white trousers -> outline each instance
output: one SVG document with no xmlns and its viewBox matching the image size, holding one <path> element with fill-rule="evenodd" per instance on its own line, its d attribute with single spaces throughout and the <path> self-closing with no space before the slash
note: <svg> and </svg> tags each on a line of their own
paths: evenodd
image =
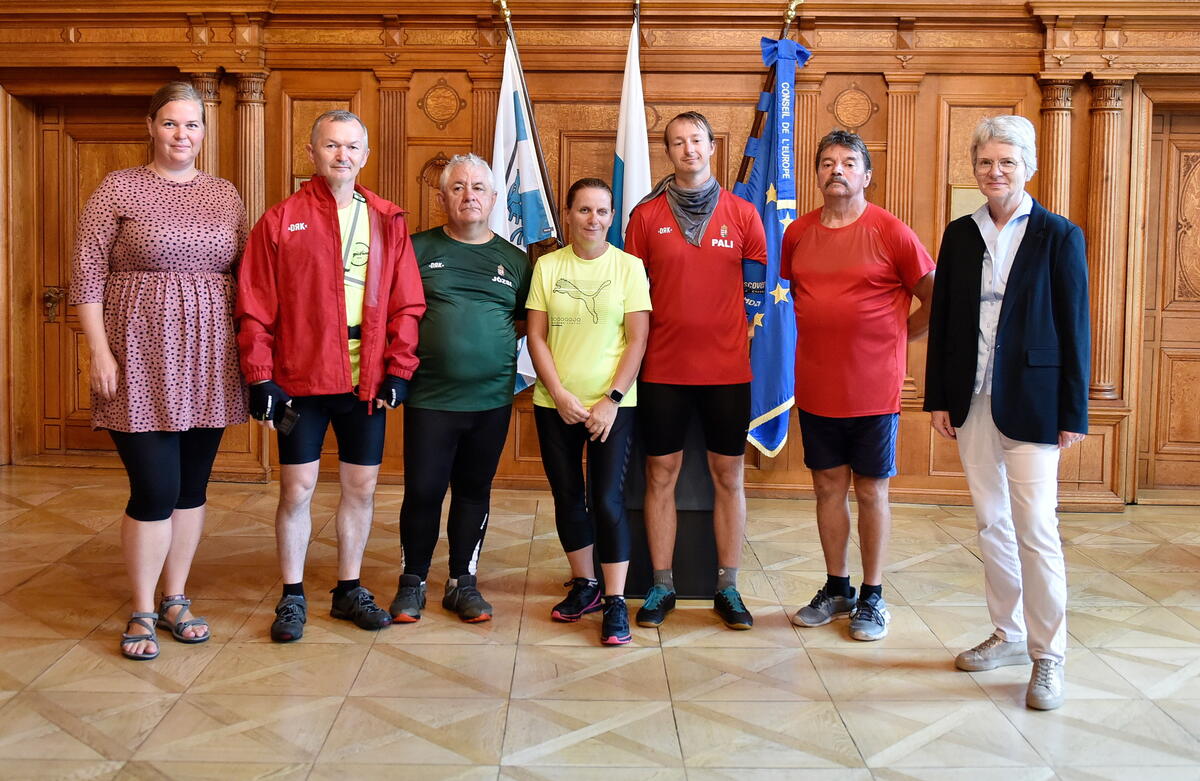
<svg viewBox="0 0 1200 781">
<path fill-rule="evenodd" d="M 956 430 L 959 452 L 974 504 L 984 565 L 986 598 L 992 623 L 1005 641 L 1027 640 L 1030 656 L 1063 662 L 1066 649 L 1066 575 L 1056 513 L 1059 446 L 1024 442 L 1005 437 L 992 422 L 990 395 L 975 394 L 964 426 Z"/>
</svg>

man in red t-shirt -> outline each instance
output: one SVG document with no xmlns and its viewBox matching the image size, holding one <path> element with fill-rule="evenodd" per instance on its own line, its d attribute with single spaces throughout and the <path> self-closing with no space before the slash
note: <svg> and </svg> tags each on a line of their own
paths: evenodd
<svg viewBox="0 0 1200 781">
<path fill-rule="evenodd" d="M 827 569 L 827 581 L 810 603 L 795 613 L 793 624 L 816 627 L 849 614 L 851 638 L 872 641 L 886 636 L 890 617 L 882 592 L 882 574 L 891 522 L 887 483 L 894 474 L 896 437 L 908 342 L 927 331 L 935 264 L 912 230 L 889 212 L 868 202 L 864 194 L 872 175 L 870 155 L 860 136 L 836 129 L 821 140 L 816 156 L 817 181 L 824 199 L 823 207 L 802 216 L 788 227 L 783 240 L 780 277 L 790 280 L 797 326 L 795 397 L 807 466 L 811 471 L 817 499 L 817 521 Z M 847 559 L 850 525 L 848 494 L 853 483 L 857 502 L 863 578 L 858 597 L 850 583 Z M 913 295 L 920 299 L 920 308 L 909 314 Z"/>
<path fill-rule="evenodd" d="M 676 528 L 674 492 L 681 465 L 685 435 L 693 413 L 701 418 L 714 488 L 714 524 L 718 563 L 714 607 L 728 628 L 750 629 L 753 621 L 736 587 L 745 522 L 743 460 L 750 413 L 750 379 L 747 310 L 761 308 L 764 291 L 766 252 L 764 228 L 756 210 L 746 201 L 721 188 L 709 165 L 716 146 L 712 127 L 702 114 L 689 111 L 670 120 L 664 132 L 664 144 L 675 171 L 632 211 L 625 239 L 625 250 L 643 260 L 649 277 L 652 305 L 649 336 L 639 381 L 639 418 L 647 453 L 645 521 L 655 581 L 636 617 L 640 626 L 659 626 L 676 603 L 672 566 Z"/>
</svg>

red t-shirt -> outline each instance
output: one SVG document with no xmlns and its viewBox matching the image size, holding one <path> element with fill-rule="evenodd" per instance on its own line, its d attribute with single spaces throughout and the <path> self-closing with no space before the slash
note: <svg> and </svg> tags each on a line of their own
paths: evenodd
<svg viewBox="0 0 1200 781">
<path fill-rule="evenodd" d="M 649 276 L 652 306 L 649 336 L 640 376 L 643 381 L 672 384 L 705 385 L 744 383 L 751 380 L 743 290 L 742 258 L 766 262 L 765 232 L 760 217 L 751 204 L 723 189 L 700 246 L 690 245 L 683 236 L 664 194 L 634 209 L 625 235 L 625 251 L 642 259 Z"/>
<path fill-rule="evenodd" d="M 843 418 L 899 412 L 906 363 L 907 323 L 914 286 L 935 267 L 932 259 L 910 227 L 881 208 L 870 203 L 855 223 L 836 229 L 821 226 L 819 208 L 800 217 L 787 228 L 783 239 L 780 276 L 790 280 L 797 327 L 795 400 L 798 407 L 815 415 Z"/>
</svg>

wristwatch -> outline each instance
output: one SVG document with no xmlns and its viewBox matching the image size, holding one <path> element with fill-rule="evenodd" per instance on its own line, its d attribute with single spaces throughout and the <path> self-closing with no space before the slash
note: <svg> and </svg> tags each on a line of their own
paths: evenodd
<svg viewBox="0 0 1200 781">
<path fill-rule="evenodd" d="M 618 405 L 620 404 L 624 397 L 624 394 L 619 390 L 615 388 L 612 388 L 607 395 L 607 396 L 611 401 Z"/>
</svg>

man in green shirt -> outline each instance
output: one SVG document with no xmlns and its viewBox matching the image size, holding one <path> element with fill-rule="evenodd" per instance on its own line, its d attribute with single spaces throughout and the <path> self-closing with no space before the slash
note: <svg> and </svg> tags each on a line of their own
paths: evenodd
<svg viewBox="0 0 1200 781">
<path fill-rule="evenodd" d="M 404 412 L 405 495 L 400 516 L 404 568 L 390 612 L 397 623 L 417 622 L 425 605 L 426 581 L 438 535 L 441 507 L 448 488 L 452 491 L 447 528 L 449 543 L 449 574 L 442 605 L 468 623 L 490 620 L 493 610 L 477 589 L 476 567 L 488 520 L 491 484 L 507 434 L 515 383 L 517 338 L 514 321 L 522 319 L 532 271 L 526 254 L 490 230 L 487 220 L 497 199 L 487 162 L 472 154 L 453 157 L 442 171 L 437 199 L 447 215 L 447 224 L 412 236 L 428 308 L 421 322 L 417 353 L 421 364 L 412 379 Z"/>
</svg>

